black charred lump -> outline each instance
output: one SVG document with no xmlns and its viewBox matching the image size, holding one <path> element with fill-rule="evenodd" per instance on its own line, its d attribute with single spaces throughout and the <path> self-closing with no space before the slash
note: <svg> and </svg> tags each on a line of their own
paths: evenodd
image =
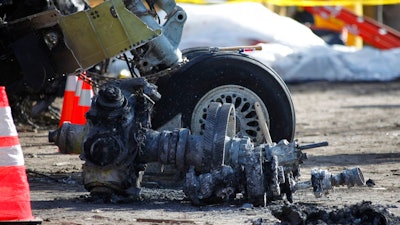
<svg viewBox="0 0 400 225">
<path fill-rule="evenodd" d="M 367 225 L 395 225 L 400 224 L 400 218 L 395 216 L 382 205 L 375 205 L 368 201 L 364 201 L 350 206 L 345 206 L 342 208 L 334 210 L 326 207 L 310 204 L 295 204 L 280 206 L 276 205 L 274 206 L 270 206 L 272 214 L 277 218 L 282 221 L 282 224 L 304 225 L 327 224 L 331 225 L 348 224 L 354 225 L 358 224 Z"/>
<path fill-rule="evenodd" d="M 106 85 L 106 86 L 101 89 L 100 89 L 96 103 L 100 106 L 106 108 L 113 109 L 122 107 L 125 101 L 124 96 L 123 96 L 121 91 L 118 87 L 111 85 Z"/>
</svg>

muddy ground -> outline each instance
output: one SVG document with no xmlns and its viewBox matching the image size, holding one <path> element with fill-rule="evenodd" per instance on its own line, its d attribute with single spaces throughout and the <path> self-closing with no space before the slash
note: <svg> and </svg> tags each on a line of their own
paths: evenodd
<svg viewBox="0 0 400 225">
<path fill-rule="evenodd" d="M 301 166 L 302 180 L 309 180 L 309 171 L 313 168 L 329 169 L 333 173 L 337 173 L 346 168 L 360 167 L 369 183 L 374 185 L 350 188 L 344 187 L 335 188 L 329 195 L 316 199 L 311 190 L 299 191 L 294 194 L 294 204 L 289 204 L 283 201 L 271 203 L 265 207 L 254 207 L 247 203 L 210 205 L 199 207 L 190 205 L 180 188 L 164 188 L 153 183 L 144 183 L 143 193 L 144 197 L 143 201 L 135 203 L 119 204 L 86 201 L 87 193 L 81 183 L 81 162 L 77 155 L 62 155 L 58 153 L 57 147 L 47 142 L 48 128 L 33 131 L 27 126 L 18 126 L 20 140 L 24 153 L 31 193 L 32 211 L 34 216 L 42 219 L 44 224 L 218 224 L 400 224 L 400 81 L 386 83 L 339 83 L 317 82 L 297 84 L 289 84 L 295 107 L 297 119 L 296 138 L 300 144 L 328 141 L 330 146 L 307 150 L 309 159 Z"/>
</svg>

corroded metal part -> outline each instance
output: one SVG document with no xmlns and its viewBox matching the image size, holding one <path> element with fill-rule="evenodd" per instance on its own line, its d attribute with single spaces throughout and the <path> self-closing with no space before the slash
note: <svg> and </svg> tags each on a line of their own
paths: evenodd
<svg viewBox="0 0 400 225">
<path fill-rule="evenodd" d="M 218 202 L 222 200 L 224 201 L 233 199 L 235 197 L 237 188 L 237 183 L 239 182 L 239 178 L 236 176 L 236 172 L 229 166 L 223 165 L 215 169 L 214 169 L 208 173 L 203 173 L 197 176 L 194 169 L 192 166 L 186 174 L 186 177 L 184 187 L 184 191 L 191 200 L 193 204 L 198 205 L 209 203 Z"/>
<path fill-rule="evenodd" d="M 338 174 L 335 175 L 326 170 L 322 170 L 316 169 L 311 170 L 311 179 L 308 181 L 299 182 L 294 185 L 294 191 L 296 190 L 307 189 L 312 188 L 314 193 L 315 197 L 319 198 L 323 196 L 328 194 L 334 187 L 343 186 L 345 185 L 349 187 L 358 186 L 364 186 L 365 182 L 364 177 L 359 167 L 344 170 Z"/>
<path fill-rule="evenodd" d="M 262 205 L 269 201 L 285 198 L 292 203 L 292 194 L 298 189 L 313 188 L 315 195 L 319 197 L 325 194 L 335 186 L 346 185 L 351 186 L 364 184 L 364 179 L 360 169 L 347 170 L 337 175 L 333 175 L 326 171 L 312 170 L 311 182 L 298 182 L 300 174 L 300 166 L 307 157 L 301 150 L 326 145 L 322 143 L 305 146 L 299 146 L 294 142 L 283 140 L 277 143 L 268 143 L 255 146 L 248 137 L 235 137 L 236 114 L 232 104 L 212 102 L 208 108 L 205 135 L 192 135 L 187 128 L 179 128 L 171 130 L 155 131 L 150 128 L 151 124 L 149 120 L 152 104 L 159 97 L 155 88 L 149 84 L 142 78 L 134 79 L 110 82 L 101 87 L 99 94 L 92 100 L 92 106 L 87 114 L 87 124 L 83 127 L 76 128 L 74 139 L 80 139 L 81 153 L 81 159 L 86 161 L 83 167 L 83 176 L 85 188 L 95 195 L 101 195 L 108 196 L 113 193 L 125 196 L 131 196 L 135 199 L 139 197 L 141 176 L 144 170 L 146 163 L 157 162 L 163 165 L 171 165 L 180 171 L 186 173 L 183 189 L 193 204 L 199 205 L 231 200 L 238 194 L 242 194 L 247 200 L 256 205 Z M 54 140 L 66 140 L 68 132 L 56 131 L 48 135 Z M 69 129 L 68 125 L 60 130 Z"/>
<path fill-rule="evenodd" d="M 291 169 L 298 168 L 301 163 L 307 158 L 306 154 L 301 151 L 297 148 L 297 143 L 295 142 L 290 142 L 290 143 L 286 140 L 281 140 L 281 141 L 277 143 L 273 143 L 272 145 L 268 145 L 268 151 L 265 151 L 265 157 L 266 159 L 271 160 L 273 156 L 276 156 L 279 163 L 279 164 Z"/>
<path fill-rule="evenodd" d="M 78 154 L 81 152 L 83 139 L 84 137 L 84 126 L 76 124 L 72 124 L 69 122 L 64 122 L 62 126 L 55 130 L 49 132 L 48 137 L 49 142 L 51 142 L 58 146 L 59 150 L 60 153 L 69 154 L 74 153 Z"/>
<path fill-rule="evenodd" d="M 355 168 L 344 170 L 340 173 L 336 175 L 331 174 L 330 171 L 313 169 L 311 172 L 311 180 L 314 194 L 317 198 L 327 194 L 336 186 L 342 186 L 346 185 L 349 187 L 357 186 L 361 186 L 365 185 L 365 181 L 363 175 L 361 171 L 357 166 Z"/>
</svg>

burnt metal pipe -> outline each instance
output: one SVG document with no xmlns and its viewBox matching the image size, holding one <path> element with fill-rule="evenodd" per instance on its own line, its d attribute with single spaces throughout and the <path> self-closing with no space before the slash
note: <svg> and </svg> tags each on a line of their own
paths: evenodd
<svg viewBox="0 0 400 225">
<path fill-rule="evenodd" d="M 85 161 L 83 168 L 84 187 L 94 195 L 109 196 L 114 193 L 124 196 L 134 195 L 135 200 L 140 192 L 140 175 L 144 170 L 146 163 L 157 162 L 166 165 L 172 165 L 180 171 L 186 172 L 183 190 L 194 204 L 204 204 L 229 200 L 241 193 L 253 204 L 261 205 L 268 201 L 279 199 L 286 195 L 288 201 L 292 202 L 292 195 L 296 190 L 312 187 L 315 195 L 319 197 L 325 194 L 335 186 L 346 185 L 351 186 L 364 184 L 364 179 L 359 168 L 344 171 L 336 176 L 324 170 L 312 170 L 311 181 L 298 183 L 300 172 L 300 166 L 307 157 L 301 150 L 317 147 L 325 146 L 325 142 L 299 147 L 296 142 L 282 141 L 255 146 L 248 137 L 236 137 L 236 120 L 235 110 L 232 104 L 211 103 L 208 108 L 204 135 L 192 135 L 188 129 L 183 128 L 159 132 L 151 129 L 149 118 L 153 101 L 149 101 L 144 92 L 150 93 L 156 98 L 158 92 L 142 78 L 134 78 L 128 80 L 110 82 L 103 86 L 93 100 L 92 105 L 86 116 L 88 122 L 85 126 L 73 125 L 66 123 L 60 128 L 49 133 L 49 141 L 55 142 L 63 152 L 81 152 L 80 158 Z"/>
<path fill-rule="evenodd" d="M 365 181 L 363 175 L 359 167 L 354 167 L 356 168 L 348 169 L 344 170 L 338 174 L 331 174 L 328 170 L 323 170 L 313 169 L 311 172 L 311 179 L 308 181 L 300 182 L 295 184 L 294 189 L 297 190 L 312 188 L 315 196 L 318 198 L 329 193 L 329 191 L 333 189 L 333 187 L 344 186 L 352 187 L 355 186 L 365 186 Z"/>
<path fill-rule="evenodd" d="M 72 124 L 69 122 L 64 122 L 62 126 L 55 130 L 51 131 L 49 131 L 48 138 L 49 143 L 53 143 L 58 146 L 59 150 L 60 153 L 67 154 L 80 154 L 82 149 L 82 144 L 84 136 L 84 125 Z"/>
<path fill-rule="evenodd" d="M 203 137 L 198 135 L 191 135 L 189 130 L 185 128 L 181 128 L 173 131 L 164 131 L 160 132 L 152 130 L 147 130 L 146 135 L 145 144 L 146 148 L 140 156 L 140 162 L 144 163 L 155 162 L 159 162 L 160 164 L 173 165 L 178 169 L 183 171 L 189 167 L 189 165 L 194 166 L 200 171 L 203 165 L 203 154 L 202 147 Z"/>
<path fill-rule="evenodd" d="M 303 150 L 315 148 L 321 147 L 328 146 L 328 142 L 321 142 L 317 143 L 311 144 L 300 146 L 298 146 L 298 149 Z"/>
</svg>

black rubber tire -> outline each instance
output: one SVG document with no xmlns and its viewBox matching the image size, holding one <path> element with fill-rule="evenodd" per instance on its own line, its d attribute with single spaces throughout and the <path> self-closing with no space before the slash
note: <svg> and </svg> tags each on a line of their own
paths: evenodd
<svg viewBox="0 0 400 225">
<path fill-rule="evenodd" d="M 246 88 L 252 91 L 263 101 L 268 111 L 270 132 L 272 140 L 276 142 L 285 139 L 292 141 L 294 137 L 295 129 L 295 113 L 289 90 L 283 80 L 271 68 L 252 58 L 243 54 L 231 52 L 218 52 L 212 53 L 208 51 L 208 48 L 194 48 L 183 52 L 190 61 L 177 72 L 173 74 L 160 78 L 157 83 L 158 89 L 162 96 L 161 100 L 155 104 L 153 119 L 153 128 L 157 128 L 171 119 L 180 112 L 182 116 L 183 127 L 191 128 L 191 119 L 193 111 L 198 101 L 209 91 L 217 87 L 225 85 L 238 85 Z"/>
<path fill-rule="evenodd" d="M 210 48 L 204 47 L 193 47 L 195 48 L 190 48 L 182 50 L 182 55 L 188 59 L 189 60 L 191 60 L 198 56 L 206 54 L 210 54 Z"/>
</svg>

